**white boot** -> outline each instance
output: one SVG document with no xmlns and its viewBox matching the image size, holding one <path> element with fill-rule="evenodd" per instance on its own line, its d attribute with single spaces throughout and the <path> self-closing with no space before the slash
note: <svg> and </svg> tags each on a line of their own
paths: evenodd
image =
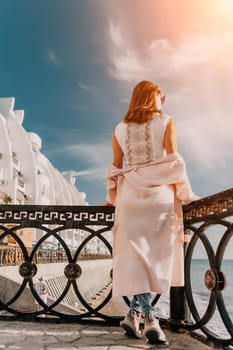
<svg viewBox="0 0 233 350">
<path fill-rule="evenodd" d="M 154 344 L 169 345 L 168 341 L 167 341 L 165 333 L 164 333 L 159 324 L 159 321 L 156 319 L 154 314 L 152 313 L 154 312 L 150 312 L 146 314 L 144 320 L 144 330 L 143 334 L 144 336 L 148 341 L 148 343 Z"/>
<path fill-rule="evenodd" d="M 132 309 L 130 309 L 128 313 L 125 317 L 123 321 L 120 322 L 120 326 L 124 329 L 126 335 L 130 337 L 137 338 L 141 339 L 141 332 L 139 331 L 139 327 L 141 315 L 134 310 Z"/>
</svg>

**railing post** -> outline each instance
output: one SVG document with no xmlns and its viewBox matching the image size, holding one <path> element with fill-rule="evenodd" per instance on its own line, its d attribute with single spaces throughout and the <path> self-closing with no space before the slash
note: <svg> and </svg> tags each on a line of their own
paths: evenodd
<svg viewBox="0 0 233 350">
<path fill-rule="evenodd" d="M 188 305 L 186 299 L 185 291 L 185 287 L 171 287 L 170 292 L 170 313 L 169 324 L 171 329 L 178 332 L 185 323 L 190 323 L 190 313 Z M 184 234 L 184 255 L 185 257 L 186 253 L 190 239 L 190 235 L 188 230 L 186 230 Z"/>
</svg>

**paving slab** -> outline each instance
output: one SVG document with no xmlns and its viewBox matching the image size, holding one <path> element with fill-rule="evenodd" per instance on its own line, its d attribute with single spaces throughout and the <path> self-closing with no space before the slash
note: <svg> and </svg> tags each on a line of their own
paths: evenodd
<svg viewBox="0 0 233 350">
<path fill-rule="evenodd" d="M 0 349 L 13 350 L 71 350 L 124 350 L 157 349 L 162 347 L 154 345 L 148 344 L 145 339 L 132 339 L 125 336 L 120 327 L 113 327 L 90 325 L 82 325 L 73 323 L 63 324 L 59 324 L 13 321 L 0 321 Z M 209 350 L 213 348 L 190 336 L 187 332 L 181 333 L 175 333 L 165 329 L 164 330 L 171 345 L 166 349 L 177 350 Z"/>
</svg>

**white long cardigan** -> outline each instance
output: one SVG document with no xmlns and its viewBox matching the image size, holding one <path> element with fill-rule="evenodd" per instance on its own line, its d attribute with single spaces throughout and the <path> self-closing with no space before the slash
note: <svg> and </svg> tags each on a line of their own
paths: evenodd
<svg viewBox="0 0 233 350">
<path fill-rule="evenodd" d="M 199 198 L 192 192 L 187 175 L 184 161 L 178 153 L 172 153 L 143 166 L 136 166 L 123 170 L 111 165 L 107 173 L 107 200 L 116 206 L 114 226 L 112 230 L 113 236 L 113 297 L 134 295 L 148 292 L 165 293 L 169 291 L 170 286 L 182 286 L 184 282 L 183 259 L 183 244 L 184 238 L 182 208 L 182 202 L 188 203 Z"/>
</svg>

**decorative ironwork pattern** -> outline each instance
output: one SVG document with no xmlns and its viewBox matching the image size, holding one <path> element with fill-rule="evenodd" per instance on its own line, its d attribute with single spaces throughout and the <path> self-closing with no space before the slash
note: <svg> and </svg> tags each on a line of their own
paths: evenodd
<svg viewBox="0 0 233 350">
<path fill-rule="evenodd" d="M 111 265 L 107 276 L 108 281 L 103 285 L 102 290 L 92 290 L 93 296 L 90 300 L 90 295 L 83 294 L 82 288 L 80 289 L 79 279 L 83 274 L 80 262 L 83 264 L 90 259 L 94 260 L 99 259 L 111 259 L 112 248 L 110 243 L 104 236 L 106 232 L 110 231 L 114 221 L 114 207 L 66 206 L 42 206 L 0 205 L 0 265 L 15 265 L 20 264 L 19 269 L 19 274 L 23 279 L 22 283 L 17 292 L 4 302 L 0 300 L 0 310 L 14 318 L 19 316 L 28 319 L 30 318 L 35 319 L 46 312 L 48 321 L 50 314 L 53 319 L 80 321 L 87 318 L 92 318 L 101 319 L 112 324 L 119 323 L 121 318 L 103 314 L 99 311 L 108 303 L 111 298 L 111 276 L 110 278 Z M 62 280 L 63 291 L 60 295 L 56 296 L 54 300 L 50 298 L 49 304 L 43 302 L 38 293 L 34 277 L 37 275 L 39 263 L 52 263 L 55 262 L 65 262 L 63 274 L 67 280 Z M 30 312 L 24 311 L 23 313 L 13 306 L 26 291 L 28 286 L 31 293 L 39 306 L 37 311 Z M 82 230 L 86 232 L 85 236 L 81 243 L 72 254 L 62 234 L 62 233 L 74 229 Z M 43 232 L 41 237 L 33 248 L 26 248 L 20 236 L 17 232 L 26 228 L 30 228 L 37 229 Z M 92 240 L 98 240 L 105 248 L 105 253 L 92 253 L 85 250 Z M 55 250 L 41 249 L 41 246 L 51 237 L 56 238 L 59 249 Z M 4 246 L 3 242 L 6 237 L 11 237 L 15 242 L 15 247 Z M 96 294 L 102 294 L 99 302 L 91 302 L 91 299 L 97 299 Z M 78 311 L 74 308 L 78 301 L 82 306 Z M 65 314 L 59 306 L 60 304 L 65 306 L 66 310 Z M 55 291 L 58 287 L 54 286 Z"/>
<path fill-rule="evenodd" d="M 185 262 L 185 290 L 189 307 L 194 320 L 187 327 L 192 330 L 201 329 L 204 334 L 216 344 L 226 345 L 233 344 L 233 326 L 231 317 L 227 309 L 228 305 L 224 301 L 224 295 L 222 292 L 227 285 L 227 277 L 222 269 L 223 262 L 226 249 L 230 240 L 233 236 L 233 225 L 232 221 L 233 209 L 233 188 L 202 199 L 183 207 L 184 219 L 184 224 L 186 235 L 192 235 L 186 251 Z M 203 315 L 201 316 L 192 291 L 192 272 L 191 265 L 195 249 L 200 242 L 203 245 L 208 259 L 208 263 L 210 267 L 203 275 L 203 281 L 206 288 L 206 296 L 209 292 L 209 302 Z M 222 320 L 223 329 L 229 335 L 225 337 L 215 334 L 207 324 L 214 318 L 216 311 L 216 307 Z M 216 246 L 212 246 L 207 230 L 215 226 L 224 230 L 220 238 L 218 243 L 214 242 Z"/>
<path fill-rule="evenodd" d="M 183 207 L 184 220 L 186 224 L 190 224 L 208 220 L 214 220 L 217 218 L 223 218 L 229 216 L 233 214 L 233 189 L 229 189 L 229 190 L 218 193 L 214 195 L 209 196 L 199 200 Z"/>
<path fill-rule="evenodd" d="M 35 276 L 37 272 L 37 268 L 35 264 L 34 263 L 26 262 L 25 262 L 20 265 L 19 270 L 20 275 L 24 278 L 31 278 Z"/>
<path fill-rule="evenodd" d="M 226 288 L 226 279 L 225 275 L 222 271 L 218 271 L 214 269 L 209 269 L 205 274 L 204 281 L 207 288 L 209 290 L 212 292 L 219 291 L 221 291 Z"/>
<path fill-rule="evenodd" d="M 71 263 L 67 265 L 64 270 L 64 274 L 67 278 L 67 279 L 71 281 L 76 279 L 80 277 L 82 272 L 82 270 L 79 264 Z"/>
<path fill-rule="evenodd" d="M 43 224 L 59 224 L 69 226 L 70 223 L 72 227 L 76 227 L 80 224 L 85 225 L 97 224 L 100 225 L 102 224 L 113 223 L 114 219 L 114 208 L 110 207 L 103 207 L 100 213 L 99 207 L 93 206 L 46 206 L 26 205 L 22 206 L 14 205 L 0 205 L 0 223 L 18 223 L 29 222 L 34 223 L 43 222 Z"/>
</svg>

